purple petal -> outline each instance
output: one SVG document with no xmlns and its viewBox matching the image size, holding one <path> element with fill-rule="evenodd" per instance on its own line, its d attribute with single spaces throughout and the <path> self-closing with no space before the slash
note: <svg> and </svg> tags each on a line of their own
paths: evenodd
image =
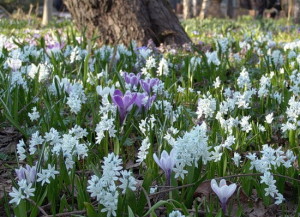
<svg viewBox="0 0 300 217">
<path fill-rule="evenodd" d="M 115 96 L 119 96 L 123 97 L 123 94 L 121 90 L 117 89 L 115 90 L 113 95 Z"/>
<path fill-rule="evenodd" d="M 125 108 L 124 105 L 123 100 L 121 96 L 115 95 L 116 96 L 112 96 L 114 97 L 112 98 L 114 103 L 118 106 L 120 110 L 123 110 Z"/>
</svg>

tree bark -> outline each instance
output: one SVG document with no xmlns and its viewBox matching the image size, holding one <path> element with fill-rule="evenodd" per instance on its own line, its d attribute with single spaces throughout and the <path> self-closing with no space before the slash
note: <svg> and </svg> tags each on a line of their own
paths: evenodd
<svg viewBox="0 0 300 217">
<path fill-rule="evenodd" d="M 43 26 L 48 25 L 49 21 L 51 20 L 52 14 L 53 0 L 44 0 L 43 13 L 42 24 Z"/>
<path fill-rule="evenodd" d="M 200 17 L 201 19 L 210 17 L 223 18 L 225 17 L 221 10 L 221 4 L 222 0 L 203 0 L 202 5 L 202 9 L 200 15 Z"/>
<path fill-rule="evenodd" d="M 202 2 L 202 0 L 193 0 L 193 5 L 192 3 L 193 7 L 192 5 L 193 9 L 193 17 L 197 17 L 199 16 Z"/>
<path fill-rule="evenodd" d="M 193 17 L 192 4 L 192 0 L 183 0 L 183 18 L 185 19 L 189 19 Z"/>
<path fill-rule="evenodd" d="M 149 39 L 152 39 L 157 46 L 161 43 L 168 44 L 180 44 L 180 45 L 191 42 L 189 38 L 182 27 L 167 0 L 65 0 L 64 2 L 76 23 L 77 27 L 81 29 L 85 29 L 88 37 L 92 37 L 93 34 L 99 34 L 99 44 L 109 44 L 122 43 L 128 45 L 133 39 L 141 46 L 146 45 Z"/>
</svg>

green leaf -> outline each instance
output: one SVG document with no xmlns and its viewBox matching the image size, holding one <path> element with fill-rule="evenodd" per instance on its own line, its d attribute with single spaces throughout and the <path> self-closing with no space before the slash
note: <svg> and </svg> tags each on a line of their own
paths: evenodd
<svg viewBox="0 0 300 217">
<path fill-rule="evenodd" d="M 151 215 L 155 215 L 154 211 L 158 208 L 167 205 L 165 206 L 172 208 L 176 208 L 170 204 L 169 201 L 162 200 L 160 201 L 159 201 L 148 210 L 148 211 L 143 217 L 147 216 L 151 214 Z"/>
<path fill-rule="evenodd" d="M 128 208 L 128 217 L 135 217 L 135 216 L 131 208 L 130 207 L 129 205 Z"/>
<path fill-rule="evenodd" d="M 87 213 L 87 216 L 90 217 L 99 217 L 93 206 L 89 203 L 87 202 L 84 203 Z"/>
<path fill-rule="evenodd" d="M 38 207 L 39 205 L 40 207 L 43 203 L 43 202 L 47 195 L 47 189 L 46 189 L 38 201 L 36 206 L 33 208 L 31 212 L 30 217 L 34 217 L 38 215 L 39 212 L 37 205 Z"/>
</svg>

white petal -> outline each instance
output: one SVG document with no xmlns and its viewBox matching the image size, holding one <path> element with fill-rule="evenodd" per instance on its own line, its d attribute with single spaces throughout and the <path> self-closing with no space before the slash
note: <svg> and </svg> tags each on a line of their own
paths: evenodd
<svg viewBox="0 0 300 217">
<path fill-rule="evenodd" d="M 164 158 L 162 158 L 161 161 L 161 168 L 166 172 L 169 168 L 169 160 Z"/>
<path fill-rule="evenodd" d="M 176 153 L 175 149 L 172 149 L 170 153 L 170 157 L 173 159 L 175 159 L 176 155 Z"/>
<path fill-rule="evenodd" d="M 230 185 L 229 184 L 228 189 L 227 196 L 228 198 L 232 196 L 235 191 L 237 187 L 237 185 L 235 183 Z"/>
<path fill-rule="evenodd" d="M 161 154 L 161 159 L 164 159 L 162 158 L 168 159 L 169 158 L 169 154 L 164 150 Z"/>
<path fill-rule="evenodd" d="M 212 179 L 211 182 L 211 187 L 212 189 L 217 195 L 219 198 L 220 190 L 217 183 L 215 179 Z"/>
<path fill-rule="evenodd" d="M 226 180 L 224 179 L 223 178 L 220 182 L 219 187 L 225 186 L 226 184 Z"/>
<path fill-rule="evenodd" d="M 155 161 L 159 166 L 160 167 L 162 167 L 160 161 L 155 153 L 154 152 L 153 157 Z"/>
</svg>

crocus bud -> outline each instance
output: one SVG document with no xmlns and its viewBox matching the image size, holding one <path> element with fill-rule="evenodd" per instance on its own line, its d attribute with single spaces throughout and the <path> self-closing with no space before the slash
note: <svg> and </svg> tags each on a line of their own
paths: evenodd
<svg viewBox="0 0 300 217">
<path fill-rule="evenodd" d="M 148 95 L 151 95 L 151 91 L 153 87 L 159 84 L 160 84 L 161 81 L 157 78 L 153 78 L 149 79 L 150 78 L 143 80 L 140 81 L 140 83 L 141 85 L 144 90 L 144 91 L 148 93 Z"/>
<path fill-rule="evenodd" d="M 134 86 L 137 87 L 139 83 L 141 75 L 141 73 L 138 73 L 137 75 L 133 73 L 130 73 L 124 72 L 124 79 L 126 83 L 132 85 L 130 86 Z"/>
<path fill-rule="evenodd" d="M 31 167 L 32 166 L 26 165 L 26 170 L 25 168 L 21 166 L 19 169 L 15 169 L 15 171 L 17 175 L 17 177 L 19 181 L 24 180 L 26 180 L 28 184 L 29 183 L 34 183 L 36 179 L 36 173 L 37 173 L 36 169 L 36 165 Z"/>
<path fill-rule="evenodd" d="M 123 93 L 122 93 L 119 89 L 115 90 L 113 95 L 112 98 L 112 99 L 114 103 L 118 108 L 120 114 L 120 118 L 121 122 L 123 122 L 128 112 L 132 109 L 133 105 L 135 102 L 137 95 L 136 93 L 132 93 L 128 91 L 127 91 L 124 96 Z"/>
<path fill-rule="evenodd" d="M 160 160 L 154 152 L 153 157 L 155 161 L 159 166 L 165 173 L 167 181 L 167 184 L 170 185 L 170 179 L 172 170 L 175 164 L 175 152 L 173 148 L 171 152 L 170 151 L 170 156 L 165 150 L 161 153 L 161 157 Z"/>
<path fill-rule="evenodd" d="M 211 181 L 211 186 L 212 190 L 216 193 L 220 200 L 223 211 L 224 213 L 226 210 L 226 206 L 228 199 L 232 196 L 236 189 L 237 185 L 234 183 L 228 186 L 226 183 L 226 180 L 224 179 L 221 180 L 219 186 L 217 183 L 215 179 L 214 179 L 212 180 Z"/>
</svg>

